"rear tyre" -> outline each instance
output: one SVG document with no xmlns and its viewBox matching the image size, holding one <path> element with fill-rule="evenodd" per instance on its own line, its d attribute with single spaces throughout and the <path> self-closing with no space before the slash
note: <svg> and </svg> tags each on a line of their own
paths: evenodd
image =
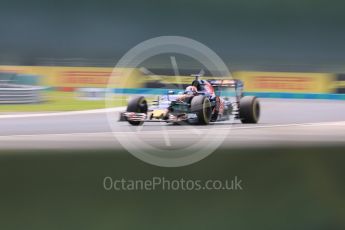
<svg viewBox="0 0 345 230">
<path fill-rule="evenodd" d="M 239 108 L 240 106 L 240 118 L 242 123 L 256 123 L 259 121 L 260 113 L 260 106 L 259 102 L 257 98 L 253 96 L 245 96 L 240 99 Z"/>
<path fill-rule="evenodd" d="M 127 108 L 127 112 L 144 113 L 146 114 L 148 110 L 148 107 L 146 99 L 142 96 L 136 96 L 138 97 L 133 97 L 129 102 Z M 127 119 L 130 124 L 134 126 L 138 126 L 143 124 L 145 122 L 141 121 L 132 121 Z"/>
<path fill-rule="evenodd" d="M 202 125 L 206 125 L 209 124 L 211 117 L 212 111 L 211 104 L 208 98 L 202 95 L 198 95 L 198 96 L 193 97 L 191 103 L 191 112 L 196 114 L 198 119 L 198 124 Z"/>
</svg>

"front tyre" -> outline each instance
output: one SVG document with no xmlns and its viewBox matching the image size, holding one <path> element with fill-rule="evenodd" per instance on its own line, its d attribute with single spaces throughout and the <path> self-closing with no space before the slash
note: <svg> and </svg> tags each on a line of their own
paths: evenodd
<svg viewBox="0 0 345 230">
<path fill-rule="evenodd" d="M 240 118 L 242 123 L 256 123 L 259 121 L 260 113 L 260 105 L 258 99 L 254 96 L 245 96 L 240 99 L 239 108 L 240 106 Z"/>
<path fill-rule="evenodd" d="M 198 95 L 198 96 L 193 97 L 191 103 L 191 112 L 196 114 L 198 119 L 198 124 L 203 125 L 205 125 L 209 124 L 211 118 L 212 110 L 210 100 L 206 97 L 202 95 Z"/>
<path fill-rule="evenodd" d="M 127 106 L 127 112 L 144 113 L 146 114 L 148 110 L 148 106 L 145 97 L 141 96 L 135 96 L 137 97 L 133 97 L 129 102 Z M 127 119 L 130 124 L 134 126 L 138 126 L 143 124 L 145 122 L 141 121 L 134 121 Z"/>
</svg>

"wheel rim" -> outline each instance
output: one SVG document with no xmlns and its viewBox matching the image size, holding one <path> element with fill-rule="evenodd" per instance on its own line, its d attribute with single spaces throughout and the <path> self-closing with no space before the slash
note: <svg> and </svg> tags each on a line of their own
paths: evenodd
<svg viewBox="0 0 345 230">
<path fill-rule="evenodd" d="M 138 105 L 138 110 L 139 110 L 138 112 L 146 113 L 148 108 L 147 105 L 147 104 L 146 100 L 142 99 L 142 101 L 141 99 Z"/>
<path fill-rule="evenodd" d="M 211 105 L 210 101 L 206 98 L 204 101 L 203 105 L 204 109 L 203 107 L 203 113 L 205 121 L 203 122 L 208 123 L 209 123 L 211 115 Z"/>
</svg>

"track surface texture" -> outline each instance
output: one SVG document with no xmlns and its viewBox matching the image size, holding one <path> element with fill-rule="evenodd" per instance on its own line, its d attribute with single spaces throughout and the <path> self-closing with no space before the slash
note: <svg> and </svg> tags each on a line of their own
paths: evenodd
<svg viewBox="0 0 345 230">
<path fill-rule="evenodd" d="M 239 121 L 214 123 L 207 126 L 174 125 L 162 123 L 147 123 L 139 127 L 132 127 L 126 122 L 114 122 L 111 130 L 105 111 L 59 113 L 41 114 L 0 115 L 0 149 L 118 149 L 122 148 L 118 137 L 130 139 L 140 139 L 146 143 L 162 148 L 179 148 L 193 143 L 209 133 L 216 131 L 216 135 L 213 135 L 207 140 L 211 142 L 218 138 L 225 138 L 220 147 L 241 147 L 245 148 L 265 146 L 333 145 L 344 145 L 345 139 L 345 102 L 341 101 L 315 100 L 260 99 L 261 107 L 261 116 L 259 124 L 251 125 L 243 125 Z M 110 113 L 117 118 L 121 109 L 116 109 Z"/>
</svg>

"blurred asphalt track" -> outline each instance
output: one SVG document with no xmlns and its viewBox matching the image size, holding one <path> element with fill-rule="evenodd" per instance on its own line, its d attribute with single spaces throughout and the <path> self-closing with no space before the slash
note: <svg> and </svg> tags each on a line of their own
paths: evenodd
<svg viewBox="0 0 345 230">
<path fill-rule="evenodd" d="M 273 99 L 261 99 L 261 119 L 258 125 L 243 125 L 237 121 L 233 124 L 226 122 L 217 123 L 206 126 L 179 126 L 162 123 L 146 123 L 142 128 L 133 128 L 126 122 L 115 122 L 114 134 L 131 138 L 139 138 L 152 145 L 162 148 L 179 148 L 199 139 L 203 135 L 207 134 L 212 129 L 217 129 L 217 134 L 210 139 L 227 135 L 221 147 L 246 147 L 275 146 L 332 145 L 343 145 L 345 138 L 345 103 L 341 101 Z M 97 111 L 41 114 L 0 115 L 0 149 L 25 149 L 29 150 L 42 149 L 122 149 L 117 139 L 113 136 L 104 110 Z M 118 112 L 121 108 L 112 111 L 113 116 L 118 117 Z"/>
</svg>

